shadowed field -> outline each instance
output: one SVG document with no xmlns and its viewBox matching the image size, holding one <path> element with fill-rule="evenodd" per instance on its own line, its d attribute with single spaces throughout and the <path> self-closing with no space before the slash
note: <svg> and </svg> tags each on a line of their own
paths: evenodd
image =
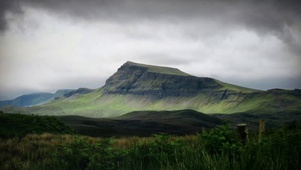
<svg viewBox="0 0 301 170">
<path fill-rule="evenodd" d="M 113 119 L 103 118 L 90 118 L 78 116 L 65 116 L 57 117 L 68 125 L 78 131 L 79 133 L 90 136 L 149 136 L 156 133 L 163 133 L 183 135 L 188 134 L 192 134 L 197 132 L 201 132 L 205 128 L 212 128 L 222 124 L 223 121 L 217 118 L 201 113 L 191 110 L 181 110 L 177 111 L 142 111 L 132 112 L 122 116 Z"/>
<path fill-rule="evenodd" d="M 267 129 L 281 126 L 285 126 L 294 123 L 301 123 L 301 112 L 294 111 L 280 112 L 275 114 L 263 113 L 248 113 L 226 114 L 216 114 L 208 115 L 192 110 L 178 110 L 176 111 L 135 111 L 116 118 L 90 118 L 78 116 L 62 116 L 58 118 L 77 131 L 81 134 L 91 136 L 99 136 L 106 137 L 113 136 L 117 137 L 128 136 L 149 136 L 158 133 L 164 133 L 180 135 L 194 134 L 203 130 L 219 126 L 225 123 L 229 124 L 234 128 L 239 123 L 247 123 L 250 130 L 258 130 L 258 121 L 261 119 L 265 119 Z"/>
</svg>

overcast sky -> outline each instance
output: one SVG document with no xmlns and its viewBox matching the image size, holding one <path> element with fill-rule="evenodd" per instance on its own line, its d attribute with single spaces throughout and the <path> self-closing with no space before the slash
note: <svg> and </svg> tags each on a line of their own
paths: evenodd
<svg viewBox="0 0 301 170">
<path fill-rule="evenodd" d="M 96 88 L 103 86 L 106 79 L 114 73 L 126 61 L 138 62 L 148 64 L 175 67 L 190 74 L 201 77 L 212 77 L 230 83 L 258 89 L 285 88 L 292 89 L 301 87 L 301 3 L 296 0 L 193 0 L 0 0 L 0 100 L 11 99 L 23 94 L 35 92 L 54 92 L 58 89 L 77 88 L 81 87 Z"/>
</svg>

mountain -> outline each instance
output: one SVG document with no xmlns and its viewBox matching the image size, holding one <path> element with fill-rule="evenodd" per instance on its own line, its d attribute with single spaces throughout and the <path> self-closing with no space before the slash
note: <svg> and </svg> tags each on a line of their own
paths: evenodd
<svg viewBox="0 0 301 170">
<path fill-rule="evenodd" d="M 80 89 L 70 91 L 68 92 L 63 94 L 64 97 L 70 97 L 77 94 L 85 94 L 89 93 L 93 91 L 92 89 L 84 88 L 78 88 Z"/>
<path fill-rule="evenodd" d="M 49 102 L 54 99 L 57 98 L 61 97 L 67 93 L 74 91 L 75 90 L 68 89 L 65 89 L 61 90 L 57 90 L 56 93 L 52 94 L 53 93 L 34 93 L 20 96 L 14 99 L 10 100 L 8 100 L 0 101 L 0 107 L 10 106 L 25 107 L 29 107 L 37 105 L 45 104 L 45 103 Z"/>
<path fill-rule="evenodd" d="M 53 98 L 56 99 L 57 99 L 64 96 L 65 95 L 71 92 L 76 91 L 76 89 L 61 89 L 59 90 L 58 90 L 54 93 Z"/>
<path fill-rule="evenodd" d="M 192 109 L 206 114 L 221 113 L 225 114 L 246 112 L 251 113 L 273 113 L 281 111 L 301 111 L 301 90 L 297 89 L 293 90 L 274 89 L 266 91 L 262 91 L 238 86 L 222 82 L 213 78 L 203 77 L 197 77 L 183 72 L 175 68 L 148 65 L 131 62 L 127 62 L 119 68 L 115 74 L 108 78 L 104 86 L 89 93 L 73 95 L 69 97 L 63 97 L 40 106 L 25 108 L 14 108 L 12 107 L 4 109 L 4 111 L 32 113 L 55 115 L 78 115 L 92 117 L 116 117 L 129 112 L 143 110 L 147 111 L 158 110 L 175 110 Z"/>
<path fill-rule="evenodd" d="M 35 93 L 33 94 L 29 94 L 20 96 L 12 100 L 10 100 L 0 101 L 0 107 L 6 106 L 10 106 L 27 107 L 35 105 L 37 105 L 43 102 L 51 99 L 53 95 L 54 94 L 48 93 Z"/>
</svg>

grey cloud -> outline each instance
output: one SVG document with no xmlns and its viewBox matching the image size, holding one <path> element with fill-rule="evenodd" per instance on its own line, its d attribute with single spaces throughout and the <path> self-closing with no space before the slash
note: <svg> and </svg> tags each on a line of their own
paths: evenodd
<svg viewBox="0 0 301 170">
<path fill-rule="evenodd" d="M 173 56 L 176 56 L 172 54 L 160 53 L 150 52 L 150 53 L 142 55 L 139 55 L 141 56 L 135 58 L 135 61 L 140 62 L 140 59 L 142 63 L 145 62 L 147 63 L 156 65 L 156 63 L 159 63 L 163 65 L 177 66 L 189 64 L 194 61 L 189 60 L 189 58 L 185 56 L 186 57 L 179 58 L 181 57 L 176 58 Z"/>
<path fill-rule="evenodd" d="M 257 0 L 249 1 L 245 0 L 241 1 L 237 0 L 228 0 L 230 1 L 218 0 L 209 1 L 201 0 L 160 0 L 103 0 L 42 0 L 2 0 L 1 3 L 2 3 L 0 11 L 2 23 L 5 21 L 4 15 L 7 10 L 19 10 L 19 4 L 46 9 L 64 15 L 86 19 L 98 19 L 115 20 L 127 22 L 134 20 L 148 19 L 153 20 L 163 20 L 176 18 L 181 20 L 196 20 L 204 18 L 209 18 L 212 20 L 217 20 L 226 24 L 244 24 L 263 33 L 273 30 L 277 32 L 285 32 L 285 26 L 290 26 L 300 21 L 301 9 L 301 2 L 297 0 L 262 0 L 264 1 Z"/>
<path fill-rule="evenodd" d="M 6 16 L 7 13 L 10 12 L 20 14 L 22 13 L 22 10 L 21 10 L 19 2 L 15 0 L 9 1 L 11 0 L 0 0 L 0 31 L 3 31 L 7 29 L 8 22 Z"/>
<path fill-rule="evenodd" d="M 21 4 L 37 8 L 42 8 L 50 11 L 59 16 L 74 19 L 80 19 L 84 21 L 102 20 L 106 21 L 117 22 L 123 24 L 130 24 L 133 22 L 140 22 L 145 20 L 149 20 L 155 22 L 176 22 L 187 30 L 187 36 L 194 37 L 209 35 L 208 30 L 212 32 L 218 32 L 235 27 L 244 27 L 256 32 L 261 35 L 271 34 L 275 35 L 290 46 L 296 51 L 300 48 L 301 43 L 297 41 L 295 37 L 301 35 L 301 30 L 298 26 L 301 22 L 301 2 L 298 0 L 255 0 L 251 1 L 245 0 L 241 1 L 237 0 L 228 0 L 230 1 L 218 0 L 209 1 L 203 0 L 150 0 L 88 0 L 84 1 L 80 0 L 26 0 L 22 1 L 16 0 L 11 0 L 6 7 L 12 9 L 18 9 L 18 5 L 13 4 Z M 203 23 L 209 24 L 204 29 Z M 213 25 L 210 29 L 210 24 Z M 296 29 L 296 32 L 291 31 Z"/>
<path fill-rule="evenodd" d="M 93 67 L 108 65 L 108 63 L 115 63 L 111 68 L 117 68 L 127 60 L 139 62 L 177 67 L 191 74 L 201 76 L 220 75 L 220 72 L 230 72 L 221 78 L 225 81 L 239 85 L 240 75 L 244 74 L 247 80 L 251 78 L 245 74 L 258 75 L 258 71 L 254 73 L 254 69 L 264 71 L 269 70 L 281 72 L 277 68 L 280 64 L 290 67 L 294 71 L 284 71 L 287 75 L 297 71 L 295 78 L 283 79 L 283 87 L 300 87 L 301 65 L 301 2 L 297 0 L 189 0 L 0 0 L 0 31 L 8 30 L 7 13 L 22 14 L 22 9 L 25 15 L 28 9 L 37 9 L 50 15 L 56 19 L 71 22 L 74 27 L 79 26 L 84 29 L 72 30 L 76 33 L 83 31 L 87 38 L 83 41 L 87 47 L 77 46 L 83 49 L 84 56 L 94 55 L 101 58 L 102 63 L 92 65 L 87 62 L 86 66 Z M 66 79 L 64 83 L 53 84 L 53 87 L 76 86 L 85 86 L 91 84 L 97 77 L 83 78 L 87 75 L 77 76 L 78 80 Z M 264 80 L 245 81 L 243 85 L 258 88 L 273 87 L 273 84 L 279 84 L 282 80 L 276 80 L 277 76 L 270 81 L 266 79 L 265 84 L 260 85 Z M 103 34 L 99 32 L 88 34 L 91 23 L 96 23 L 93 27 L 103 30 Z M 255 40 L 249 39 L 244 31 L 258 34 L 260 38 Z M 110 75 L 114 70 L 102 76 L 93 87 L 101 86 L 105 79 L 105 75 Z M 273 61 L 284 58 L 284 54 L 296 64 L 279 61 L 275 64 Z M 92 45 L 110 41 L 101 49 Z M 261 41 L 260 37 L 268 37 L 268 43 Z M 102 26 L 102 23 L 109 23 L 114 28 Z M 279 38 L 282 42 L 271 47 L 271 41 L 278 43 Z M 45 52 L 53 51 L 48 44 Z M 259 63 L 268 68 L 256 68 Z M 36 17 L 38 22 L 46 24 L 40 18 Z M 105 56 L 115 58 L 104 61 Z M 65 62 L 58 59 L 57 66 Z M 233 55 L 235 50 L 240 51 L 237 56 Z M 273 38 L 277 36 L 277 40 L 269 39 L 270 34 Z M 36 54 L 24 54 L 27 55 L 46 55 L 42 53 Z M 232 33 L 238 35 L 231 40 Z M 44 40 L 48 33 L 42 33 Z M 78 64 L 70 62 L 69 67 Z M 95 40 L 91 40 L 90 36 L 95 36 Z M 268 59 L 263 62 L 258 58 Z M 60 26 L 54 22 L 53 27 Z M 89 82 L 83 85 L 81 81 Z M 75 69 L 74 72 L 83 72 Z M 48 81 L 57 81 L 56 78 Z M 69 72 L 62 70 L 65 74 Z M 41 80 L 39 77 L 34 80 Z M 94 51 L 89 51 L 94 47 Z M 59 54 L 65 55 L 61 51 Z M 100 70 L 97 76 L 100 76 Z M 242 63 L 248 61 L 249 63 Z"/>
<path fill-rule="evenodd" d="M 251 80 L 247 79 L 243 80 L 240 78 L 238 79 L 234 77 L 231 79 L 227 79 L 227 82 L 242 86 L 256 89 L 265 90 L 276 88 L 279 88 L 279 86 L 284 87 L 286 88 L 284 89 L 296 89 L 298 86 L 299 88 L 301 87 L 301 83 L 300 79 L 301 77 L 294 78 L 284 77 L 280 78 L 280 81 L 279 79 L 271 78 L 267 78 L 255 80 Z M 221 80 L 223 80 L 222 78 Z"/>
<path fill-rule="evenodd" d="M 244 25 L 248 28 L 255 30 L 258 34 L 262 35 L 267 34 L 271 34 L 275 35 L 284 42 L 295 47 L 296 43 L 300 46 L 294 36 L 300 36 L 301 30 L 298 26 L 301 22 L 301 1 L 293 0 L 284 1 L 276 0 L 275 1 L 269 0 L 265 1 L 256 1 L 256 3 L 249 3 L 251 2 L 243 4 L 241 9 L 245 10 L 242 14 L 237 16 L 242 23 Z M 297 30 L 299 35 L 296 35 L 296 31 L 294 34 L 291 30 Z"/>
</svg>

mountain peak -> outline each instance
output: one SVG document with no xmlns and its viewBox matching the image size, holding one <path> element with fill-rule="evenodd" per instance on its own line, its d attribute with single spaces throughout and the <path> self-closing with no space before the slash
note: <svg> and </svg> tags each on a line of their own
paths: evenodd
<svg viewBox="0 0 301 170">
<path fill-rule="evenodd" d="M 111 76 L 106 82 L 104 87 L 104 91 L 108 94 L 123 94 L 146 95 L 153 96 L 161 98 L 167 96 L 193 96 L 197 95 L 201 91 L 207 91 L 210 89 L 215 89 L 221 87 L 221 85 L 211 78 L 201 78 L 190 75 L 179 70 L 175 68 L 158 66 L 148 65 L 137 63 L 131 62 L 127 62 L 121 66 L 116 73 Z"/>
<path fill-rule="evenodd" d="M 130 61 L 128 61 L 122 65 L 118 70 L 127 69 L 132 69 L 130 70 L 138 69 L 143 70 L 148 72 L 164 74 L 176 75 L 185 76 L 192 76 L 187 73 L 183 72 L 180 70 L 176 68 L 161 66 L 149 65 L 145 64 L 137 63 Z"/>
</svg>

